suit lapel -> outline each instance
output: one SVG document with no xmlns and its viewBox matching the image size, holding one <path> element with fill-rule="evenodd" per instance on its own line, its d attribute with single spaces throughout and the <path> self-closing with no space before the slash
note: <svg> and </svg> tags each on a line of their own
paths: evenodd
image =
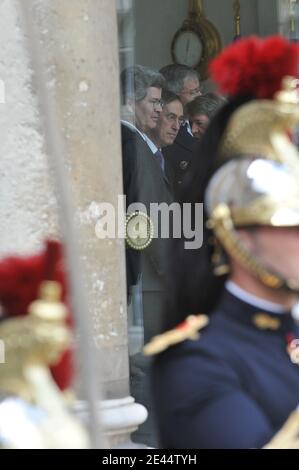
<svg viewBox="0 0 299 470">
<path fill-rule="evenodd" d="M 176 138 L 176 144 L 180 145 L 181 146 L 190 151 L 194 150 L 193 149 L 194 143 L 194 137 L 193 137 L 188 133 L 187 129 L 183 126 L 182 126 Z"/>
<path fill-rule="evenodd" d="M 136 148 L 137 156 L 139 152 L 142 153 L 142 150 L 138 150 L 138 147 L 143 147 L 147 149 L 147 153 L 148 157 L 154 160 L 153 164 L 157 165 L 158 170 L 167 186 L 167 188 L 171 193 L 172 191 L 172 186 L 166 174 L 165 175 L 165 171 L 163 172 L 157 159 L 146 142 L 136 131 L 126 128 L 126 130 L 134 136 L 136 145 Z"/>
</svg>

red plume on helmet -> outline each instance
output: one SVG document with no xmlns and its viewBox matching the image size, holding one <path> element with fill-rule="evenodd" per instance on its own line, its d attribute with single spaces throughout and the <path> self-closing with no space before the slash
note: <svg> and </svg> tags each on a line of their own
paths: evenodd
<svg viewBox="0 0 299 470">
<path fill-rule="evenodd" d="M 281 89 L 282 79 L 288 75 L 297 77 L 298 73 L 298 68 L 299 46 L 278 35 L 264 39 L 253 36 L 240 40 L 225 48 L 223 52 L 215 59 L 210 63 L 210 71 L 211 77 L 218 85 L 221 92 L 231 96 L 242 95 L 250 95 L 257 98 L 266 99 L 272 99 L 275 93 Z"/>
<path fill-rule="evenodd" d="M 63 301 L 66 303 L 66 278 L 63 265 L 62 248 L 60 243 L 53 241 L 48 241 L 44 251 L 40 254 L 29 257 L 20 257 L 14 256 L 6 258 L 0 261 L 0 318 L 11 317 L 26 315 L 30 304 L 37 299 L 40 285 L 44 281 L 57 281 L 61 285 Z M 73 368 L 72 355 L 71 351 L 66 351 L 57 365 L 51 368 L 52 374 L 57 384 L 62 390 L 67 388 L 70 384 L 73 373 Z M 67 324 L 71 324 L 71 316 L 69 315 L 67 320 Z"/>
</svg>

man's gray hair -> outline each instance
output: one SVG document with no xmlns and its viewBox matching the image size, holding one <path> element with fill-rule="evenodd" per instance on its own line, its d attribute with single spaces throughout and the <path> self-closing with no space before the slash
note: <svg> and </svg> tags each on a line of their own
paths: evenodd
<svg viewBox="0 0 299 470">
<path fill-rule="evenodd" d="M 161 88 L 165 87 L 165 80 L 162 74 L 147 67 L 139 65 L 135 65 L 127 68 L 121 72 L 121 90 L 122 94 L 123 104 L 125 104 L 127 97 L 133 98 L 137 102 L 142 101 L 146 97 L 148 88 L 152 87 Z"/>
<path fill-rule="evenodd" d="M 191 118 L 196 115 L 206 115 L 210 120 L 216 112 L 227 102 L 223 97 L 210 92 L 203 95 L 197 97 L 191 102 L 186 105 L 186 113 L 189 118 Z"/>
<path fill-rule="evenodd" d="M 175 101 L 180 101 L 178 102 L 182 103 L 180 97 L 166 88 L 163 88 L 162 91 L 162 99 L 163 105 L 166 105 L 171 103 Z"/>
<path fill-rule="evenodd" d="M 182 64 L 170 64 L 163 67 L 160 71 L 166 81 L 166 86 L 168 90 L 176 94 L 180 94 L 180 93 L 184 87 L 184 83 L 187 77 L 188 78 L 200 80 L 199 73 L 198 75 L 197 71 L 190 67 Z"/>
</svg>

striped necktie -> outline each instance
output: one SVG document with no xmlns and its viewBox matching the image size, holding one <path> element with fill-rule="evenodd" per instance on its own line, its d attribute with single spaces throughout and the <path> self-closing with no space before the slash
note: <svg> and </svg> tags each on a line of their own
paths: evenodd
<svg viewBox="0 0 299 470">
<path fill-rule="evenodd" d="M 158 160 L 160 166 L 163 172 L 164 172 L 164 167 L 165 165 L 163 153 L 159 149 L 155 152 L 154 156 L 155 154 L 155 156 Z"/>
</svg>

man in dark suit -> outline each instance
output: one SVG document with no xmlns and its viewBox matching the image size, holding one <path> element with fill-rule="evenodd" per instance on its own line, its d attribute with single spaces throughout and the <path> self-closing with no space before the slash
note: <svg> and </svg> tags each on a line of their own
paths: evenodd
<svg viewBox="0 0 299 470">
<path fill-rule="evenodd" d="M 201 182 L 196 181 L 196 192 L 205 205 L 209 232 L 196 260 L 192 259 L 187 267 L 197 282 L 191 295 L 197 299 L 198 311 L 209 313 L 210 317 L 192 315 L 174 329 L 152 341 L 145 350 L 149 354 L 160 353 L 153 365 L 153 396 L 162 446 L 166 448 L 220 449 L 225 448 L 299 448 L 299 412 L 298 407 L 299 385 L 299 336 L 298 313 L 299 289 L 299 193 L 298 189 L 299 155 L 297 149 L 288 137 L 298 119 L 298 96 L 295 79 L 287 83 L 283 77 L 297 75 L 299 55 L 291 42 L 275 36 L 266 39 L 252 38 L 237 42 L 226 50 L 211 64 L 215 80 L 224 93 L 230 94 L 229 100 L 212 120 L 203 138 L 201 158 L 205 165 Z M 264 52 L 278 47 L 282 58 L 293 53 L 293 61 L 277 69 L 273 79 L 272 59 Z M 269 88 L 269 69 L 275 86 Z M 206 325 L 199 338 L 195 331 Z M 234 86 L 238 68 L 238 87 Z M 260 61 L 265 65 L 260 72 Z M 208 304 L 208 310 L 201 309 Z"/>
<path fill-rule="evenodd" d="M 184 112 L 182 103 L 179 97 L 175 94 L 165 89 L 163 89 L 162 93 L 163 109 L 157 124 L 156 128 L 150 131 L 149 135 L 151 139 L 155 144 L 159 150 L 164 161 L 164 170 L 170 183 L 173 184 L 174 177 L 173 172 L 173 167 L 169 165 L 165 161 L 165 150 L 174 143 L 180 131 L 181 127 L 184 123 Z M 174 188 L 172 186 L 172 192 L 174 192 Z"/>
<path fill-rule="evenodd" d="M 173 202 L 170 184 L 165 174 L 162 170 L 158 159 L 152 152 L 148 145 L 137 132 L 133 131 L 123 124 L 122 129 L 122 141 L 124 164 L 124 187 L 127 200 L 127 208 L 130 214 L 130 205 L 141 203 L 145 206 L 147 215 L 150 215 L 151 204 L 159 204 L 164 202 L 169 205 Z M 163 279 L 167 262 L 166 251 L 167 239 L 163 239 L 158 236 L 142 251 L 126 247 L 127 269 L 127 282 L 129 291 L 141 278 L 144 336 L 146 341 L 160 331 L 159 326 L 160 313 L 163 308 Z"/>
<path fill-rule="evenodd" d="M 124 70 L 121 76 L 122 96 L 126 119 L 121 122 L 122 141 L 124 190 L 127 199 L 126 204 L 128 213 L 133 213 L 142 203 L 140 210 L 150 216 L 152 204 L 166 203 L 168 207 L 173 201 L 170 184 L 165 173 L 165 164 L 163 156 L 150 137 L 151 131 L 156 128 L 162 111 L 161 93 L 164 80 L 160 74 L 144 67 L 138 65 Z M 161 331 L 160 321 L 164 307 L 164 278 L 167 262 L 167 245 L 170 240 L 161 237 L 159 227 L 155 227 L 156 236 L 144 250 L 139 251 L 127 246 L 126 251 L 128 293 L 132 295 L 133 305 L 138 305 L 137 299 L 141 293 L 142 308 L 133 313 L 133 326 L 143 324 L 144 330 L 144 338 L 146 342 Z M 145 424 L 139 428 L 138 433 L 134 435 L 134 439 L 151 446 L 156 445 L 151 415 L 147 380 L 148 362 L 142 355 L 140 350 L 132 348 L 132 353 L 130 358 L 131 376 L 131 392 L 137 402 L 144 404 L 148 409 L 149 417 Z"/>
<path fill-rule="evenodd" d="M 181 126 L 180 130 L 173 144 L 165 149 L 164 152 L 167 166 L 172 167 L 175 199 L 180 201 L 181 197 L 181 190 L 186 174 L 192 171 L 192 163 L 193 159 L 198 158 L 198 148 L 199 144 L 192 134 L 190 123 L 186 120 L 185 125 Z M 199 77 L 195 70 L 187 66 L 179 64 L 171 64 L 164 67 L 160 71 L 166 81 L 166 85 L 167 89 L 178 95 L 184 107 L 198 96 L 201 96 L 201 91 Z"/>
<path fill-rule="evenodd" d="M 127 209 L 130 213 L 130 204 L 142 204 L 141 210 L 149 215 L 153 204 L 165 203 L 169 206 L 173 201 L 170 184 L 165 173 L 164 161 L 157 147 L 151 139 L 150 134 L 156 127 L 162 111 L 161 100 L 162 86 L 165 82 L 160 74 L 142 66 L 135 66 L 124 71 L 121 76 L 123 95 L 123 102 L 127 111 L 131 112 L 131 120 L 122 121 L 122 140 L 124 187 Z M 155 227 L 156 234 L 149 246 L 141 252 L 127 247 L 127 273 L 128 291 L 140 280 L 142 293 L 144 334 L 146 342 L 153 335 L 159 332 L 159 319 L 163 306 L 163 278 L 166 268 L 166 246 L 169 240 L 161 238 L 159 231 L 159 227 Z"/>
</svg>

